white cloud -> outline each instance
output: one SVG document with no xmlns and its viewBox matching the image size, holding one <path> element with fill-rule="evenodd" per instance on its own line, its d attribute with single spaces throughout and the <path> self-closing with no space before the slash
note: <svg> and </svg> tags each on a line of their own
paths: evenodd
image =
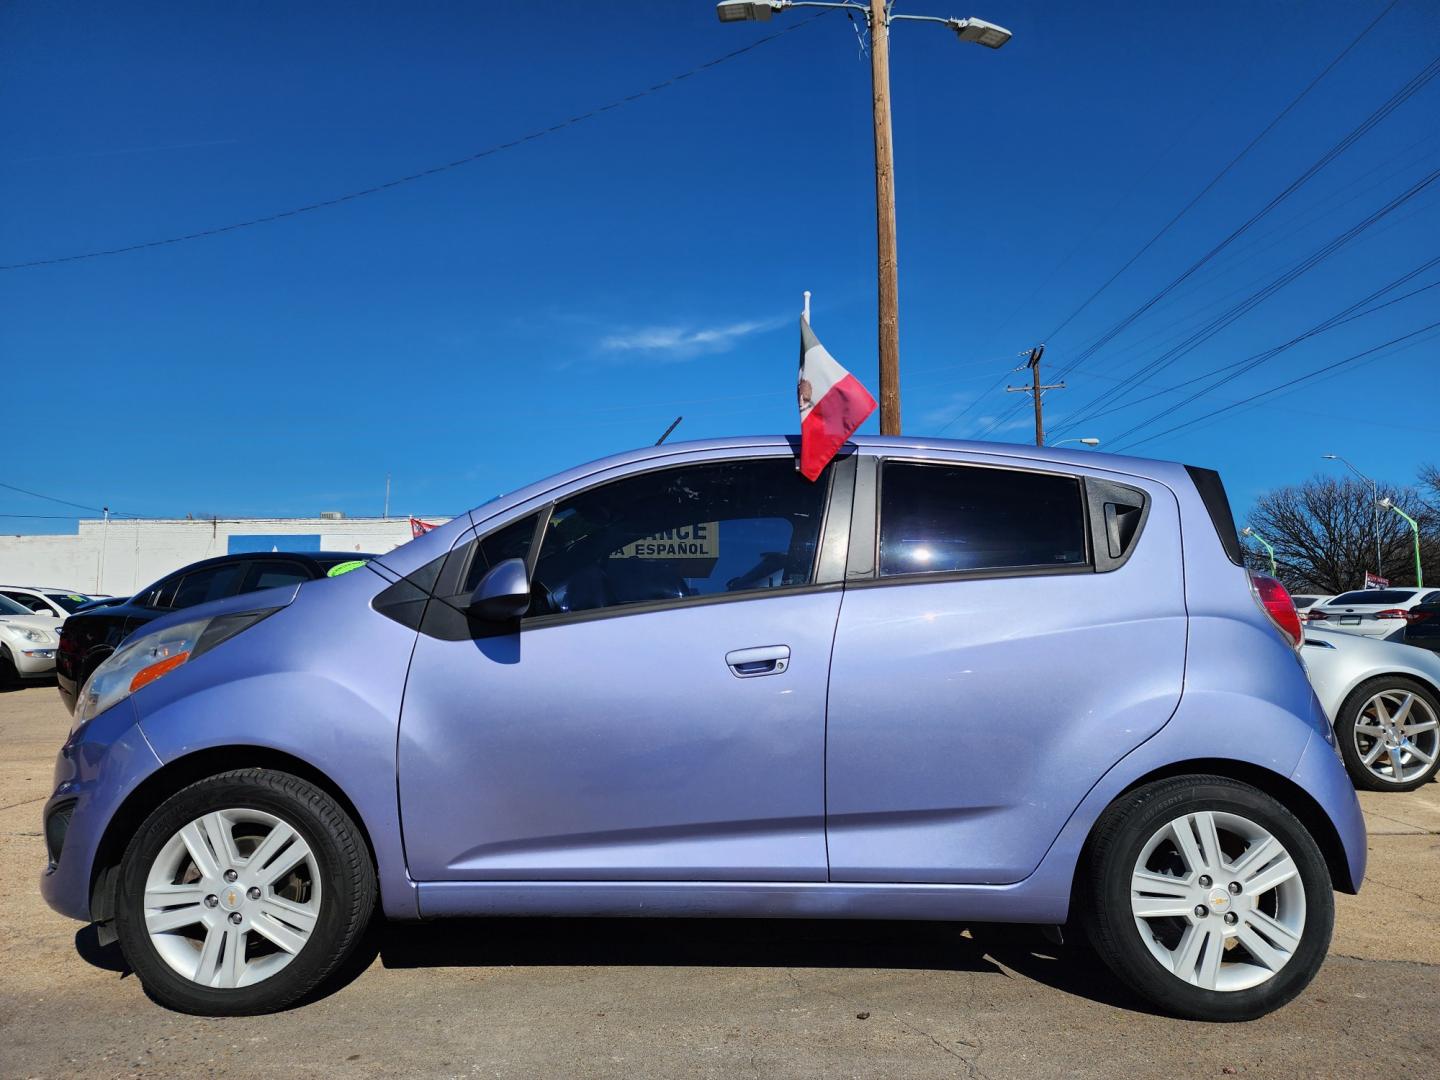
<svg viewBox="0 0 1440 1080">
<path fill-rule="evenodd" d="M 609 334 L 601 340 L 600 347 L 607 352 L 643 354 L 648 357 L 675 360 L 728 352 L 749 336 L 773 330 L 785 324 L 789 319 L 776 319 L 743 321 L 722 326 L 697 328 L 678 325 L 655 325 Z"/>
</svg>

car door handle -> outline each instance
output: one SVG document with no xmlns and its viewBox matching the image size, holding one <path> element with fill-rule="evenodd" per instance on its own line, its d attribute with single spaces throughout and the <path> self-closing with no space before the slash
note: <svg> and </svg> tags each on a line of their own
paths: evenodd
<svg viewBox="0 0 1440 1080">
<path fill-rule="evenodd" d="M 789 665 L 790 649 L 786 644 L 735 650 L 727 653 L 725 659 L 733 674 L 741 679 L 783 673 Z"/>
</svg>

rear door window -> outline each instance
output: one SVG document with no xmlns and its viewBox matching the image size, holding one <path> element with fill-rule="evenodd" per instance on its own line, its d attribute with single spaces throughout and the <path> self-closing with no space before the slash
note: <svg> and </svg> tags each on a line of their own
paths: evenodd
<svg viewBox="0 0 1440 1080">
<path fill-rule="evenodd" d="M 890 576 L 1018 569 L 1069 568 L 1088 565 L 1083 492 L 1077 477 L 980 466 L 899 462 L 885 462 L 881 475 L 880 514 L 880 576 Z"/>
<path fill-rule="evenodd" d="M 173 597 L 168 604 L 160 605 L 178 609 L 238 594 L 244 581 L 248 565 L 243 563 L 214 566 L 183 575 Z"/>
<path fill-rule="evenodd" d="M 307 568 L 300 564 L 289 560 L 263 560 L 253 563 L 249 568 L 244 585 L 239 591 L 248 592 L 290 585 L 311 580 L 313 575 Z"/>
</svg>

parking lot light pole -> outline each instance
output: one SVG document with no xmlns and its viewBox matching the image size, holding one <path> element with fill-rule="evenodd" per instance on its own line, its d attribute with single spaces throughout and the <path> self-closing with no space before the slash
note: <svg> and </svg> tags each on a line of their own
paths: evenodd
<svg viewBox="0 0 1440 1080">
<path fill-rule="evenodd" d="M 1423 588 L 1423 580 L 1421 554 L 1421 539 L 1419 525 L 1417 521 L 1393 503 L 1394 502 L 1388 497 L 1379 500 L 1378 506 L 1391 510 L 1404 519 L 1410 526 L 1414 537 L 1416 582 L 1417 588 Z"/>
<path fill-rule="evenodd" d="M 1379 578 L 1384 576 L 1381 554 L 1381 534 L 1378 489 L 1376 482 L 1372 479 L 1359 471 L 1355 466 L 1342 456 L 1331 453 L 1326 453 L 1321 456 L 1327 460 L 1337 460 L 1341 462 L 1361 479 L 1370 485 L 1372 490 L 1373 514 L 1377 566 L 1376 573 Z"/>
<path fill-rule="evenodd" d="M 870 42 L 876 185 L 880 423 L 882 434 L 897 435 L 901 433 L 898 357 L 898 283 L 888 38 L 890 24 L 898 20 L 944 24 L 963 41 L 998 49 L 1011 39 L 1011 31 L 980 19 L 891 14 L 886 0 L 828 3 L 815 0 L 721 0 L 716 9 L 720 22 L 767 21 L 776 13 L 792 7 L 840 8 L 864 14 L 870 30 Z"/>
<path fill-rule="evenodd" d="M 1256 532 L 1251 527 L 1247 526 L 1242 529 L 1242 535 L 1256 540 L 1266 549 L 1271 569 L 1272 576 L 1276 575 L 1278 572 L 1273 546 L 1262 536 Z"/>
</svg>

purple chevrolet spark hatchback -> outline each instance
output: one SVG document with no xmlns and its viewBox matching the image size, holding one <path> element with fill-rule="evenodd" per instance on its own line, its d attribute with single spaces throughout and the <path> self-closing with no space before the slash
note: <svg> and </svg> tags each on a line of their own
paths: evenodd
<svg viewBox="0 0 1440 1080">
<path fill-rule="evenodd" d="M 115 939 L 155 1000 L 186 1012 L 238 1015 L 301 1001 L 354 949 L 377 904 L 389 919 L 522 915 L 830 917 L 1018 922 L 1076 926 L 1125 983 L 1173 1014 L 1224 1021 L 1256 1017 L 1293 999 L 1318 971 L 1331 937 L 1335 890 L 1356 891 L 1366 863 L 1363 821 L 1327 724 L 1274 606 L 1276 585 L 1247 577 L 1224 492 L 1214 472 L 1167 463 L 1054 450 L 906 438 L 856 440 L 813 485 L 797 474 L 790 440 L 762 437 L 656 447 L 583 466 L 491 502 L 346 575 L 215 602 L 156 620 L 109 658 L 86 684 L 44 814 L 47 901 Z"/>
</svg>

